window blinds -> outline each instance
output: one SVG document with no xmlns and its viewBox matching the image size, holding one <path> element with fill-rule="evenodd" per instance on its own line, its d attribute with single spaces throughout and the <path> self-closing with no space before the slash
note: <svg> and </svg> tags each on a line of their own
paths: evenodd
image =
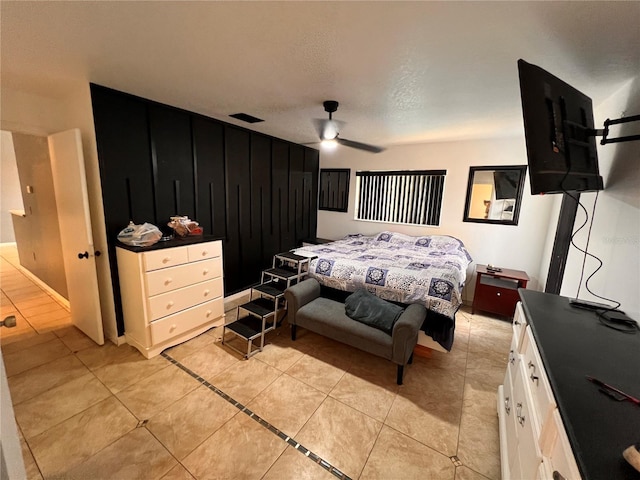
<svg viewBox="0 0 640 480">
<path fill-rule="evenodd" d="M 356 219 L 394 223 L 429 225 L 439 225 L 446 170 L 428 170 L 424 171 L 366 171 L 356 172 L 356 186 L 357 192 Z"/>
</svg>

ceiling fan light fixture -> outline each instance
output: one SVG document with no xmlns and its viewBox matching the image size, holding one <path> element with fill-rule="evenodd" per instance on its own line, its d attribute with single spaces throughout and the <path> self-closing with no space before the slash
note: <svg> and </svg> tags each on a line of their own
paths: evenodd
<svg viewBox="0 0 640 480">
<path fill-rule="evenodd" d="M 335 150 L 338 144 L 336 137 L 329 139 L 324 139 L 321 141 L 321 145 L 323 149 L 330 150 Z"/>
<path fill-rule="evenodd" d="M 338 133 L 334 130 L 332 131 L 326 132 L 323 132 L 322 139 L 320 140 L 325 141 L 334 141 L 337 139 Z"/>
</svg>

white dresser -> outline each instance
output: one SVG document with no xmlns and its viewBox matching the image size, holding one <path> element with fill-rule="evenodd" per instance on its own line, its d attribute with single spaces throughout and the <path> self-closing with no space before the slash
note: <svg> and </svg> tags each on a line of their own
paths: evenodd
<svg viewBox="0 0 640 480">
<path fill-rule="evenodd" d="M 498 388 L 498 406 L 501 454 L 502 479 L 555 479 L 580 479 L 581 477 L 542 362 L 537 345 L 520 302 L 517 302 L 513 323 L 513 336 L 504 383 Z"/>
<path fill-rule="evenodd" d="M 126 340 L 148 358 L 158 355 L 162 350 L 192 338 L 213 327 L 224 325 L 224 297 L 222 247 L 220 240 L 182 245 L 177 241 L 172 242 L 172 246 L 153 250 L 116 248 L 124 319 Z"/>
</svg>

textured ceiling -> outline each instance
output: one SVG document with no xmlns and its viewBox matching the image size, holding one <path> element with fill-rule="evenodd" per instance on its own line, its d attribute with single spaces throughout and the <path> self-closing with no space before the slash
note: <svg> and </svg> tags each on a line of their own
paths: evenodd
<svg viewBox="0 0 640 480">
<path fill-rule="evenodd" d="M 596 105 L 640 72 L 640 2 L 163 2 L 15 2 L 1 1 L 1 85 L 59 99 L 82 81 L 90 81 L 237 124 L 246 125 L 227 116 L 241 111 L 266 120 L 249 128 L 300 143 L 317 140 L 311 118 L 325 118 L 322 101 L 330 98 L 341 102 L 335 118 L 347 122 L 340 135 L 347 139 L 386 145 L 521 134 L 522 128 L 516 61 L 520 58 L 543 67 L 593 98 Z"/>
</svg>

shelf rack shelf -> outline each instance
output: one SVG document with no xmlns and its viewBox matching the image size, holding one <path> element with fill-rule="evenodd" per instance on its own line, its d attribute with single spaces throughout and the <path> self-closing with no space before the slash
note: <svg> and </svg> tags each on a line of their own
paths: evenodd
<svg viewBox="0 0 640 480">
<path fill-rule="evenodd" d="M 302 256 L 289 252 L 277 253 L 273 258 L 272 267 L 263 271 L 261 277 L 261 283 L 251 289 L 250 301 L 237 307 L 237 320 L 224 326 L 223 337 L 224 344 L 227 330 L 248 343 L 245 351 L 241 351 L 227 342 L 226 345 L 241 354 L 247 359 L 264 349 L 265 334 L 277 328 L 281 323 L 286 313 L 286 302 L 284 298 L 284 291 L 290 286 L 297 283 L 305 278 L 308 272 L 308 266 L 311 258 Z M 258 345 L 254 344 L 256 340 L 260 341 Z"/>
</svg>

